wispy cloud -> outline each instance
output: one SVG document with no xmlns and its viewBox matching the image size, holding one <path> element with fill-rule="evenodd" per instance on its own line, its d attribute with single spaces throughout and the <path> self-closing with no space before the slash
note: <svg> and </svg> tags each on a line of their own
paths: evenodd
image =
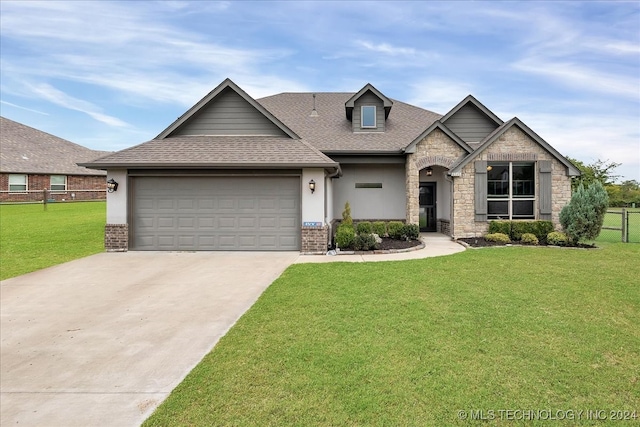
<svg viewBox="0 0 640 427">
<path fill-rule="evenodd" d="M 36 86 L 32 87 L 33 92 L 39 95 L 45 99 L 59 106 L 84 113 L 96 120 L 111 126 L 122 127 L 131 126 L 120 119 L 105 114 L 96 106 L 90 102 L 78 99 L 68 95 L 61 91 L 47 84 L 41 84 Z"/>
<path fill-rule="evenodd" d="M 0 104 L 8 105 L 9 106 L 38 114 L 47 116 L 50 114 L 48 113 L 22 106 L 9 102 L 2 100 L 0 100 Z"/>
<path fill-rule="evenodd" d="M 359 40 L 355 43 L 356 45 L 365 49 L 365 50 L 388 55 L 393 56 L 413 56 L 417 53 L 416 49 L 407 47 L 402 47 L 394 46 L 388 43 L 379 43 L 377 44 L 366 41 Z"/>
</svg>

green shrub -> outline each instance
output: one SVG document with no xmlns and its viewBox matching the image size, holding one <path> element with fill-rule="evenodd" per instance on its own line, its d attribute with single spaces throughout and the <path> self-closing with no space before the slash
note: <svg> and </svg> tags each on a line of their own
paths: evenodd
<svg viewBox="0 0 640 427">
<path fill-rule="evenodd" d="M 362 221 L 364 222 L 359 222 L 356 227 L 356 230 L 357 234 L 370 234 L 374 231 L 373 230 L 371 222 L 367 221 Z"/>
<path fill-rule="evenodd" d="M 510 236 L 511 234 L 512 221 L 490 221 L 489 226 L 488 233 L 490 234 L 501 233 Z"/>
<path fill-rule="evenodd" d="M 404 239 L 411 240 L 417 240 L 419 237 L 419 226 L 416 224 L 405 224 L 403 227 L 402 231 L 402 235 Z"/>
<path fill-rule="evenodd" d="M 355 236 L 355 231 L 352 225 L 346 224 L 341 224 L 336 231 L 335 242 L 337 247 L 343 249 L 350 248 L 353 244 Z"/>
<path fill-rule="evenodd" d="M 372 234 L 360 234 L 355 237 L 353 244 L 353 248 L 356 250 L 365 251 L 369 250 L 373 250 L 377 248 L 377 244 L 375 238 Z"/>
<path fill-rule="evenodd" d="M 403 229 L 404 225 L 402 222 L 398 221 L 391 221 L 387 223 L 387 232 L 390 238 L 397 239 L 399 240 L 403 238 Z"/>
<path fill-rule="evenodd" d="M 532 233 L 537 237 L 539 241 L 545 241 L 548 234 L 554 231 L 554 227 L 552 221 L 542 220 L 534 221 L 534 227 Z"/>
<path fill-rule="evenodd" d="M 372 223 L 372 229 L 373 233 L 377 234 L 378 236 L 383 237 L 387 234 L 385 222 L 381 221 L 377 221 Z"/>
<path fill-rule="evenodd" d="M 485 240 L 494 242 L 503 243 L 510 243 L 511 241 L 508 235 L 507 235 L 503 233 L 491 233 L 485 235 Z"/>
<path fill-rule="evenodd" d="M 568 242 L 568 238 L 566 234 L 565 233 L 559 232 L 554 231 L 554 232 L 549 233 L 546 238 L 547 243 L 551 245 L 561 246 L 565 246 Z"/>
<path fill-rule="evenodd" d="M 565 232 L 572 242 L 578 243 L 581 240 L 593 240 L 598 236 L 601 230 L 608 205 L 608 195 L 602 184 L 598 181 L 594 181 L 585 189 L 581 183 L 573 194 L 569 203 L 563 207 L 560 213 L 560 222 Z"/>
<path fill-rule="evenodd" d="M 529 233 L 523 233 L 521 237 L 521 241 L 523 244 L 538 245 L 539 241 L 535 234 Z"/>
<path fill-rule="evenodd" d="M 351 216 L 351 210 L 348 200 L 345 204 L 345 205 L 344 209 L 342 213 L 342 219 L 343 217 L 341 224 L 351 225 L 353 224 L 353 220 Z"/>
</svg>

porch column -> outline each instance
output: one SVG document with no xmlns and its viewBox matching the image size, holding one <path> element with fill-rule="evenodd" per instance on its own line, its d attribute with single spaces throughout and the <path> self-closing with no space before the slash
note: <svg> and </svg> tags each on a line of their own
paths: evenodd
<svg viewBox="0 0 640 427">
<path fill-rule="evenodd" d="M 415 154 L 407 154 L 406 159 L 405 171 L 406 175 L 406 222 L 409 224 L 419 224 L 419 172 L 415 160 Z"/>
</svg>

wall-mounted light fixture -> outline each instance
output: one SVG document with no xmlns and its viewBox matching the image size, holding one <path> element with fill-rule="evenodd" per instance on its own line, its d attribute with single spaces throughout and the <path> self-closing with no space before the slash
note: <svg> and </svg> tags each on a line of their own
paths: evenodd
<svg viewBox="0 0 640 427">
<path fill-rule="evenodd" d="M 309 181 L 309 188 L 312 194 L 314 193 L 316 185 L 315 181 L 313 179 Z"/>
<path fill-rule="evenodd" d="M 426 176 L 432 176 L 433 174 L 433 169 L 431 167 L 427 167 L 426 170 Z"/>
<path fill-rule="evenodd" d="M 490 165 L 488 166 L 487 167 L 487 171 L 490 171 L 494 168 Z"/>
<path fill-rule="evenodd" d="M 118 183 L 112 178 L 108 180 L 106 184 L 107 188 L 107 191 L 110 193 L 117 191 L 118 185 Z"/>
</svg>

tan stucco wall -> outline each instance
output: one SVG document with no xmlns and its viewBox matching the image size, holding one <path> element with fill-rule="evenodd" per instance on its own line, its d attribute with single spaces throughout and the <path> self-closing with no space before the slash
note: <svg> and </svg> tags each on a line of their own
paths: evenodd
<svg viewBox="0 0 640 427">
<path fill-rule="evenodd" d="M 514 126 L 508 130 L 496 141 L 479 155 L 475 160 L 497 161 L 527 161 L 552 160 L 552 222 L 559 229 L 559 214 L 562 208 L 571 199 L 571 180 L 567 173 L 566 167 L 518 128 Z M 453 237 L 458 238 L 481 236 L 486 233 L 489 224 L 485 221 L 476 222 L 474 208 L 474 162 L 472 161 L 463 168 L 461 176 L 454 178 L 454 206 L 452 230 Z M 536 166 L 536 195 L 539 195 L 539 181 L 538 172 Z M 538 208 L 536 200 L 535 210 L 537 214 Z"/>
<path fill-rule="evenodd" d="M 448 168 L 462 155 L 466 153 L 460 146 L 439 129 L 436 129 L 418 143 L 414 153 L 407 154 L 405 167 L 407 196 L 406 205 L 406 219 L 407 223 L 418 224 L 419 220 L 419 171 L 429 166 L 441 166 Z"/>
</svg>

